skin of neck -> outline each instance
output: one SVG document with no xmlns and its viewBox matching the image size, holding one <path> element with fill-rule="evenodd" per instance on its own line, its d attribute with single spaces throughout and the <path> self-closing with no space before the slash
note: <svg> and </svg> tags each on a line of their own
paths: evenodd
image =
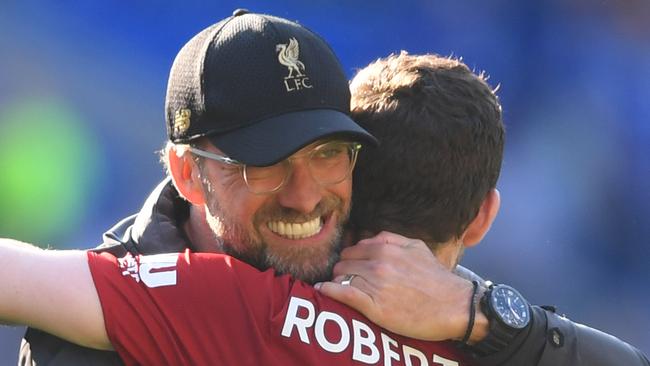
<svg viewBox="0 0 650 366">
<path fill-rule="evenodd" d="M 222 245 L 208 224 L 206 218 L 206 208 L 191 204 L 189 217 L 183 225 L 183 228 L 195 251 L 199 252 L 222 253 Z"/>
<path fill-rule="evenodd" d="M 438 260 L 447 268 L 451 271 L 458 265 L 462 256 L 464 248 L 464 244 L 459 240 L 454 240 L 443 244 L 438 247 L 433 253 Z"/>
</svg>

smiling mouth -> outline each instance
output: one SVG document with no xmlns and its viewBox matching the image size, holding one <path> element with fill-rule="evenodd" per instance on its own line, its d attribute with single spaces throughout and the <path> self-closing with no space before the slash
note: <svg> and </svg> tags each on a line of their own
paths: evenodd
<svg viewBox="0 0 650 366">
<path fill-rule="evenodd" d="M 280 236 L 290 239 L 304 239 L 318 234 L 322 228 L 322 218 L 319 216 L 309 221 L 301 223 L 296 223 L 280 221 L 269 221 L 267 224 L 268 228 L 274 233 Z"/>
</svg>

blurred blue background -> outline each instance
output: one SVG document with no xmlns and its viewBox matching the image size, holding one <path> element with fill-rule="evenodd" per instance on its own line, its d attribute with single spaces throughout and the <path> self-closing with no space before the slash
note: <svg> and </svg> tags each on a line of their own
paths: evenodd
<svg viewBox="0 0 650 366">
<path fill-rule="evenodd" d="M 163 105 L 168 71 L 177 51 L 194 34 L 240 7 L 297 20 L 328 39 L 350 76 L 372 60 L 402 50 L 460 56 L 472 68 L 489 73 L 492 85 L 499 85 L 508 132 L 505 160 L 499 186 L 503 200 L 500 216 L 482 244 L 467 252 L 463 263 L 490 279 L 515 285 L 534 303 L 557 305 L 568 317 L 614 334 L 650 354 L 650 219 L 650 3 L 646 0 L 610 1 L 431 1 L 370 2 L 352 1 L 178 1 L 172 2 L 150 1 L 57 1 L 3 0 L 0 6 L 0 234 L 53 247 L 86 248 L 98 245 L 101 233 L 119 219 L 138 210 L 151 189 L 164 176 L 155 154 L 165 141 Z M 0 365 L 14 365 L 22 328 L 0 327 Z"/>
</svg>

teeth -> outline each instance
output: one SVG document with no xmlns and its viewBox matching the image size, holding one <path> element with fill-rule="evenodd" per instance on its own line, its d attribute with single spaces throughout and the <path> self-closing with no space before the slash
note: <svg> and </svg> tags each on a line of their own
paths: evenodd
<svg viewBox="0 0 650 366">
<path fill-rule="evenodd" d="M 279 221 L 271 221 L 266 224 L 270 230 L 277 234 L 290 239 L 301 239 L 313 236 L 319 233 L 322 227 L 321 222 L 321 218 L 317 217 L 309 221 L 301 223 L 294 223 Z"/>
</svg>

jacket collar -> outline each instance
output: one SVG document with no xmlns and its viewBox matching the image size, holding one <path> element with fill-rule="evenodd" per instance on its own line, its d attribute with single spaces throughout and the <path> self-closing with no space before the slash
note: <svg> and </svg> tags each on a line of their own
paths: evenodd
<svg viewBox="0 0 650 366">
<path fill-rule="evenodd" d="M 117 255 L 121 255 L 121 249 L 115 248 L 118 244 L 126 250 L 135 254 L 154 254 L 168 252 L 181 252 L 188 248 L 192 248 L 191 244 L 180 226 L 189 218 L 189 205 L 178 193 L 172 183 L 170 178 L 165 178 L 153 191 L 146 200 L 142 208 L 138 214 L 125 218 L 104 234 L 104 243 L 97 249 L 107 249 Z"/>
</svg>

